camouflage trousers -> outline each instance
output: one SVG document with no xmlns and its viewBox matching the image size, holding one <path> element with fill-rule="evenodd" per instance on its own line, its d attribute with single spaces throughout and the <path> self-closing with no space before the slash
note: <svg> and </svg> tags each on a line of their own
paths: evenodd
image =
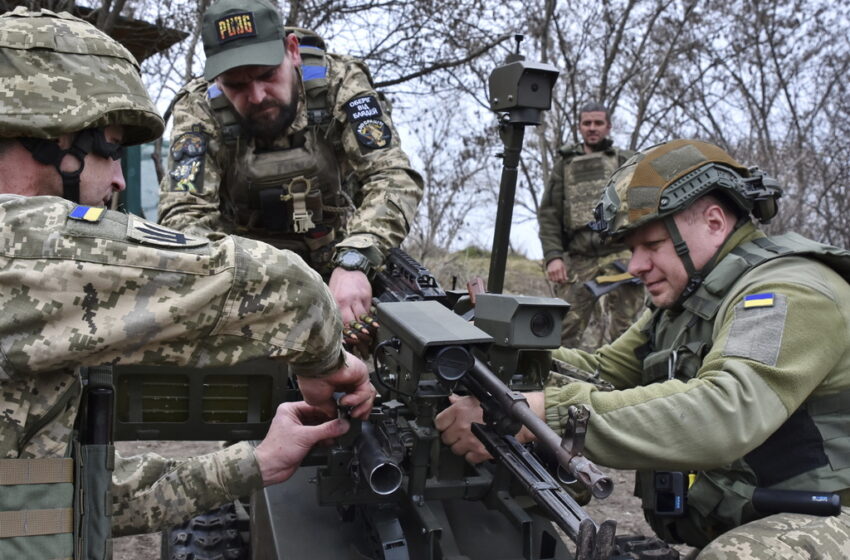
<svg viewBox="0 0 850 560">
<path fill-rule="evenodd" d="M 840 515 L 823 517 L 809 515 L 785 513 L 774 515 L 745 524 L 722 535 L 713 541 L 696 556 L 696 560 L 760 560 L 765 559 L 788 560 L 838 560 L 850 558 L 850 508 L 844 507 Z"/>
<path fill-rule="evenodd" d="M 629 284 L 623 285 L 596 299 L 583 283 L 604 275 L 616 275 L 621 273 L 608 258 L 586 258 L 573 256 L 564 259 L 568 264 L 567 283 L 552 286 L 556 296 L 568 302 L 571 306 L 562 323 L 561 340 L 562 346 L 569 348 L 579 348 L 589 351 L 593 351 L 603 345 L 609 343 L 621 335 L 636 319 L 644 307 L 645 292 L 642 285 Z"/>
</svg>

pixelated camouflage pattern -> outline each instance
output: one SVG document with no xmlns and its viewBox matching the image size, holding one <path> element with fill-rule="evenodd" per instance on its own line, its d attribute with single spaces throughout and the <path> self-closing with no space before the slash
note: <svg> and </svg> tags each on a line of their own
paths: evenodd
<svg viewBox="0 0 850 560">
<path fill-rule="evenodd" d="M 326 134 L 326 140 L 334 146 L 342 177 L 353 174 L 361 186 L 353 195 L 356 210 L 348 221 L 346 231 L 337 232 L 338 247 L 357 248 L 366 254 L 374 264 L 379 264 L 390 248 L 399 246 L 409 231 L 423 190 L 422 178 L 410 166 L 409 160 L 400 147 L 397 133 L 385 110 L 382 117 L 392 132 L 392 140 L 388 148 L 367 149 L 358 142 L 343 106 L 350 99 L 365 96 L 378 97 L 371 84 L 367 69 L 363 63 L 347 56 L 327 54 L 328 97 L 333 120 Z M 161 186 L 159 208 L 160 222 L 167 226 L 197 235 L 205 235 L 215 232 L 232 232 L 233 228 L 225 216 L 230 210 L 224 207 L 226 190 L 245 188 L 245 184 L 227 184 L 226 173 L 242 156 L 225 146 L 222 134 L 206 96 L 207 85 L 202 79 L 187 84 L 175 105 L 172 138 L 194 131 L 202 131 L 208 136 L 208 146 L 203 165 L 202 187 L 199 192 L 173 192 L 167 175 Z M 274 147 L 288 148 L 290 135 L 307 128 L 308 124 L 302 88 L 299 112 L 287 135 L 278 139 Z M 253 141 L 241 143 L 241 154 L 253 150 Z M 174 162 L 169 158 L 168 170 L 174 170 Z"/>
<path fill-rule="evenodd" d="M 850 558 L 850 509 L 844 508 L 839 516 L 816 516 L 786 513 L 773 515 L 766 518 L 748 523 L 721 535 L 701 551 L 697 557 L 698 560 L 760 560 L 771 558 L 786 560 L 840 560 Z"/>
<path fill-rule="evenodd" d="M 627 262 L 630 255 L 626 252 L 595 258 L 587 258 L 580 255 L 564 255 L 567 271 L 567 282 L 560 284 L 551 284 L 556 295 L 571 305 L 562 323 L 561 338 L 561 345 L 568 348 L 580 348 L 584 350 L 591 351 L 616 339 L 629 327 L 644 309 L 645 291 L 642 284 L 624 284 L 596 299 L 583 283 L 599 276 L 620 274 L 621 270 L 614 266 L 614 261 Z"/>
<path fill-rule="evenodd" d="M 130 535 L 164 529 L 182 523 L 190 516 L 186 512 L 202 513 L 248 495 L 263 484 L 254 458 L 253 445 L 249 442 L 241 442 L 216 452 L 183 460 L 165 458 L 153 453 L 124 458 L 117 455 L 113 477 L 113 510 L 112 527 L 114 536 Z"/>
<path fill-rule="evenodd" d="M 215 242 L 191 238 L 108 210 L 97 224 L 67 218 L 75 205 L 60 198 L 1 195 L 0 200 L 0 397 L 0 458 L 58 457 L 67 455 L 80 394 L 80 380 L 73 368 L 80 365 L 125 364 L 220 366 L 263 356 L 287 360 L 298 375 L 321 375 L 342 365 L 341 321 L 333 299 L 319 277 L 298 256 L 249 239 L 229 238 Z M 259 475 L 253 456 L 243 449 L 204 460 L 190 460 L 177 476 L 168 477 L 150 492 L 137 496 L 141 502 L 124 504 L 127 518 L 139 516 L 163 496 L 174 500 L 157 506 L 190 516 L 198 512 L 175 509 L 200 504 L 201 510 L 234 488 L 239 496 L 247 483 L 256 486 Z M 194 496 L 201 483 L 186 484 L 204 478 L 210 494 Z M 143 243 L 133 238 L 146 231 L 157 233 Z M 166 515 L 152 510 L 139 523 Z M 127 475 L 130 486 L 146 478 Z M 183 248 L 172 246 L 183 239 Z"/>
<path fill-rule="evenodd" d="M 135 144 L 153 140 L 162 134 L 164 126 L 141 81 L 138 63 L 126 49 L 90 24 L 63 12 L 58 14 L 47 10 L 29 12 L 23 7 L 0 15 L 0 138 L 34 137 L 51 138 L 89 128 L 119 124 L 125 127 L 124 144 Z"/>
<path fill-rule="evenodd" d="M 695 140 L 679 139 L 654 146 L 635 155 L 613 175 L 605 188 L 600 202 L 604 219 L 607 223 L 607 233 L 614 236 L 621 236 L 651 221 L 683 209 L 694 198 L 672 200 L 664 212 L 659 209 L 666 188 L 682 177 L 704 165 L 712 162 L 722 164 L 736 171 L 742 176 L 748 176 L 749 170 L 719 148 L 711 144 Z M 706 184 L 706 191 L 715 186 Z"/>
</svg>

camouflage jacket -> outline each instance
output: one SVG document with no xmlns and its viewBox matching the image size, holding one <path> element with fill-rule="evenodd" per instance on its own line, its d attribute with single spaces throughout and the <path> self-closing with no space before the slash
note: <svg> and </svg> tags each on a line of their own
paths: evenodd
<svg viewBox="0 0 850 560">
<path fill-rule="evenodd" d="M 326 53 L 327 106 L 331 114 L 330 124 L 321 126 L 309 124 L 303 79 L 299 95 L 298 113 L 290 129 L 271 146 L 262 146 L 265 151 L 292 148 L 292 138 L 311 127 L 318 127 L 320 139 L 329 146 L 345 185 L 355 185 L 349 193 L 357 210 L 348 218 L 346 230 L 334 232 L 339 246 L 360 249 L 375 265 L 380 264 L 389 249 L 400 245 L 408 232 L 423 192 L 422 178 L 410 166 L 408 158 L 401 149 L 398 135 L 371 84 L 371 79 L 364 64 L 352 58 Z M 251 233 L 237 229 L 230 217 L 235 213 L 231 200 L 237 197 L 236 191 L 249 189 L 243 173 L 233 178 L 233 168 L 241 169 L 257 148 L 255 140 L 241 136 L 235 147 L 225 142 L 224 131 L 214 112 L 210 98 L 218 87 L 197 78 L 183 89 L 174 106 L 174 123 L 167 175 L 162 182 L 159 206 L 160 224 L 197 235 L 208 235 L 215 232 L 236 233 L 255 238 Z M 201 148 L 189 154 L 176 152 L 185 142 L 186 135 L 194 136 Z M 367 103 L 372 109 L 368 118 L 356 110 L 358 103 Z M 385 136 L 376 144 L 367 133 L 375 131 L 377 125 Z"/>
<path fill-rule="evenodd" d="M 295 255 L 252 240 L 230 237 L 214 242 L 173 231 L 129 215 L 78 206 L 59 198 L 1 195 L 0 200 L 0 396 L 3 419 L 0 423 L 0 458 L 67 457 L 81 390 L 76 366 L 107 364 L 229 365 L 250 358 L 267 357 L 285 359 L 298 375 L 319 376 L 340 366 L 343 358 L 340 338 L 341 322 L 333 299 L 319 277 Z M 251 447 L 246 443 L 204 458 L 190 460 L 180 465 L 154 457 L 117 462 L 115 500 L 125 499 L 115 516 L 116 534 L 150 531 L 259 487 L 260 476 Z"/>
<path fill-rule="evenodd" d="M 565 145 L 558 149 L 559 155 L 542 196 L 538 212 L 539 235 L 546 264 L 554 258 L 563 258 L 565 253 L 596 257 L 624 251 L 625 247 L 604 242 L 600 236 L 590 231 L 586 224 L 593 219 L 592 212 L 601 197 L 602 191 L 611 173 L 634 153 L 611 146 L 600 152 L 585 155 L 583 143 L 572 145 Z M 588 169 L 578 169 L 577 164 L 587 164 Z"/>
</svg>

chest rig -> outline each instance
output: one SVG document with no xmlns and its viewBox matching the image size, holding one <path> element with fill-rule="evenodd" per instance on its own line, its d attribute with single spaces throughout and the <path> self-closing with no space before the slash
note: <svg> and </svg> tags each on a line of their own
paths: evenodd
<svg viewBox="0 0 850 560">
<path fill-rule="evenodd" d="M 750 500 L 754 487 L 769 487 L 794 477 L 800 490 L 819 491 L 818 482 L 823 477 L 850 489 L 850 453 L 845 442 L 825 443 L 821 434 L 829 423 L 850 421 L 850 407 L 840 404 L 850 402 L 850 393 L 826 397 L 810 397 L 767 441 L 729 466 L 709 472 L 699 472 L 687 496 L 688 511 L 685 517 L 665 517 L 653 513 L 653 471 L 638 471 L 636 493 L 641 498 L 648 521 L 660 537 L 701 547 L 723 532 L 759 517 L 753 510 Z M 850 252 L 820 244 L 792 233 L 781 236 L 757 239 L 734 248 L 714 269 L 695 293 L 685 301 L 679 313 L 656 311 L 644 332 L 650 342 L 638 351 L 643 361 L 643 385 L 675 378 L 685 382 L 695 377 L 713 344 L 713 328 L 717 313 L 735 282 L 753 268 L 779 257 L 797 255 L 822 262 L 850 281 Z"/>
<path fill-rule="evenodd" d="M 613 148 L 603 151 L 576 155 L 564 163 L 564 215 L 567 219 L 565 226 L 570 234 L 586 228 L 586 224 L 593 219 L 594 210 L 599 201 L 602 191 L 611 175 L 627 158 L 618 149 Z"/>
<path fill-rule="evenodd" d="M 294 28 L 300 40 L 302 82 L 304 87 L 308 127 L 287 137 L 280 147 L 259 150 L 243 131 L 234 109 L 224 95 L 218 94 L 211 88 L 209 95 L 211 106 L 222 130 L 222 142 L 236 164 L 226 170 L 220 191 L 222 217 L 231 223 L 234 233 L 262 240 L 280 248 L 292 250 L 301 256 L 314 268 L 321 270 L 329 265 L 335 245 L 345 228 L 347 219 L 353 209 L 349 194 L 345 192 L 338 155 L 341 150 L 340 139 L 331 140 L 333 119 L 328 100 L 328 66 L 323 39 L 311 32 Z"/>
<path fill-rule="evenodd" d="M 112 437 L 113 390 L 111 367 L 79 368 L 79 376 L 64 372 L 45 373 L 64 380 L 68 386 L 41 415 L 29 418 L 22 428 L 17 450 L 5 449 L 5 455 L 18 457 L 0 459 L 0 558 L 55 559 L 111 559 L 112 472 L 114 468 L 114 451 Z M 68 441 L 64 455 L 44 450 L 38 434 L 47 426 L 53 429 L 52 437 L 66 432 Z M 74 429 L 65 431 L 69 420 Z"/>
</svg>

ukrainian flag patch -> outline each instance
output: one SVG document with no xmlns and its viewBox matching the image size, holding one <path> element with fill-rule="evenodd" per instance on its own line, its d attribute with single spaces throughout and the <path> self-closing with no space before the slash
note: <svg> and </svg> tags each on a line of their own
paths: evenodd
<svg viewBox="0 0 850 560">
<path fill-rule="evenodd" d="M 750 308 L 769 307 L 773 307 L 774 303 L 774 293 L 762 293 L 760 294 L 754 294 L 745 296 L 743 301 L 745 309 Z"/>
<path fill-rule="evenodd" d="M 105 209 L 100 207 L 94 207 L 78 205 L 69 213 L 68 217 L 75 220 L 97 223 L 101 220 Z"/>
</svg>

